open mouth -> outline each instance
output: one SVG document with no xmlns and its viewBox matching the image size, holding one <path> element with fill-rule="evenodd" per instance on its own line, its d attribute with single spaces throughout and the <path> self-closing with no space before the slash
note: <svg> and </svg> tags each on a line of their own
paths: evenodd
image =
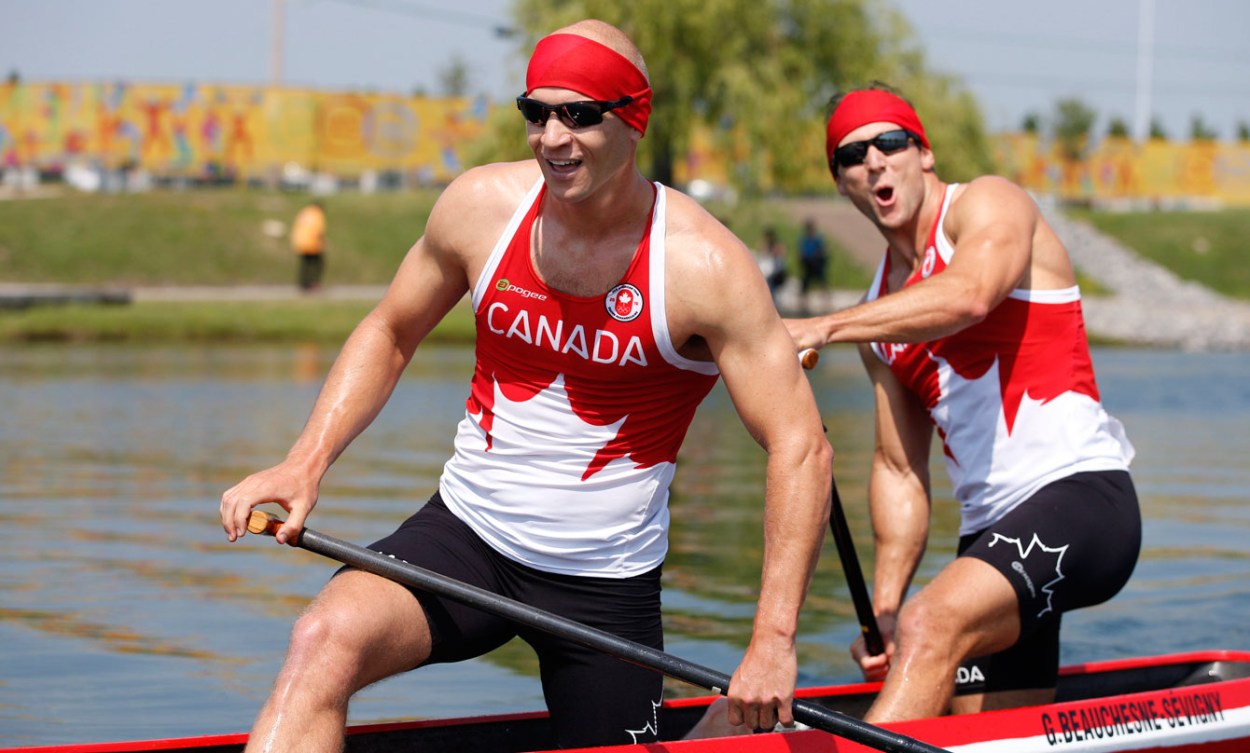
<svg viewBox="0 0 1250 753">
<path fill-rule="evenodd" d="M 874 194 L 880 204 L 887 204 L 891 202 L 894 196 L 894 189 L 891 187 L 883 187 L 875 189 Z"/>
<path fill-rule="evenodd" d="M 548 159 L 547 162 L 552 169 L 557 172 L 569 172 L 574 170 L 582 164 L 581 160 L 563 159 Z"/>
</svg>

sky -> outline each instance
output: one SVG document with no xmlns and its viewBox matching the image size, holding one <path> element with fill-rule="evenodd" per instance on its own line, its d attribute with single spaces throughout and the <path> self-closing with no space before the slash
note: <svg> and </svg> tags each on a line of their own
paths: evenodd
<svg viewBox="0 0 1250 753">
<path fill-rule="evenodd" d="M 264 84 L 276 79 L 291 87 L 439 93 L 441 76 L 456 59 L 467 66 L 471 90 L 505 102 L 523 89 L 524 58 L 517 41 L 495 31 L 509 26 L 509 0 L 47 0 L 0 0 L 0 76 L 16 70 L 25 81 L 121 79 L 137 82 L 219 81 L 223 83 Z M 1078 98 L 1098 114 L 1097 133 L 1115 116 L 1134 129 L 1149 121 L 1138 114 L 1148 111 L 1173 139 L 1187 140 L 1195 114 L 1222 139 L 1232 139 L 1239 123 L 1250 123 L 1250 1 L 1233 0 L 879 0 L 902 12 L 912 25 L 931 69 L 960 78 L 979 100 L 990 131 L 1016 130 L 1028 113 L 1049 120 L 1059 99 Z M 274 7 L 282 8 L 282 34 L 275 34 Z M 1140 47 L 1143 27 L 1152 43 Z"/>
</svg>

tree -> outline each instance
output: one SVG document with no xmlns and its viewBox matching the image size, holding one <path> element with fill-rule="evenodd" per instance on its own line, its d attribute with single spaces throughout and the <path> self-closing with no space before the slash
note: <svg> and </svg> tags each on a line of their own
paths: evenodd
<svg viewBox="0 0 1250 753">
<path fill-rule="evenodd" d="M 450 97 L 462 97 L 468 95 L 471 83 L 471 75 L 467 63 L 459 53 L 453 53 L 446 65 L 437 71 L 438 89 L 443 96 Z"/>
<path fill-rule="evenodd" d="M 544 33 L 584 18 L 598 18 L 622 28 L 643 50 L 654 91 L 653 114 L 639 153 L 650 177 L 671 184 L 676 161 L 689 150 L 691 133 L 699 123 L 712 128 L 716 146 L 731 163 L 731 176 L 738 189 L 749 194 L 800 184 L 814 177 L 827 182 L 822 139 L 827 102 L 838 89 L 867 85 L 873 78 L 889 82 L 911 98 L 927 124 L 931 141 L 951 148 L 945 155 L 954 169 L 993 168 L 976 103 L 956 81 L 926 75 L 922 55 L 910 41 L 910 29 L 897 13 L 881 10 L 867 0 L 631 0 L 519 0 L 514 7 L 525 56 Z"/>
<path fill-rule="evenodd" d="M 1084 153 L 1092 126 L 1097 116 L 1096 112 L 1078 98 L 1068 98 L 1057 101 L 1055 111 L 1054 135 L 1064 159 L 1079 160 Z"/>
<path fill-rule="evenodd" d="M 1191 141 L 1213 141 L 1219 136 L 1204 120 L 1201 115 L 1196 114 L 1191 117 L 1190 134 Z"/>
<path fill-rule="evenodd" d="M 1250 122 L 1242 121 L 1236 125 L 1237 139 L 1238 141 L 1243 143 L 1250 142 Z"/>
<path fill-rule="evenodd" d="M 1149 135 L 1150 139 L 1153 139 L 1167 141 L 1169 137 L 1161 121 L 1156 116 L 1150 120 Z"/>
<path fill-rule="evenodd" d="M 1110 119 L 1108 126 L 1108 136 L 1115 138 L 1128 138 L 1131 134 L 1130 128 L 1124 119 L 1118 116 L 1115 116 Z"/>
<path fill-rule="evenodd" d="M 1020 128 L 1025 133 L 1033 135 L 1039 135 L 1041 128 L 1041 116 L 1034 112 L 1028 112 L 1022 119 Z"/>
</svg>

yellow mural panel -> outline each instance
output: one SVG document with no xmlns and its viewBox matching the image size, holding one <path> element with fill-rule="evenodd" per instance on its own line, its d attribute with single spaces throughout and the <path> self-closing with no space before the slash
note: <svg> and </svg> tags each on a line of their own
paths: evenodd
<svg viewBox="0 0 1250 753">
<path fill-rule="evenodd" d="M 0 167 L 33 167 L 53 174 L 75 164 L 109 170 L 139 167 L 156 176 L 198 178 L 261 178 L 292 164 L 309 172 L 326 171 L 342 177 L 356 177 L 367 171 L 409 172 L 428 180 L 444 182 L 464 170 L 459 151 L 482 130 L 488 104 L 464 98 L 423 99 L 384 95 L 209 84 L 94 83 L 64 83 L 0 84 Z"/>
<path fill-rule="evenodd" d="M 204 180 L 267 179 L 289 169 L 353 179 L 368 173 L 396 173 L 423 183 L 445 183 L 464 170 L 463 151 L 483 130 L 490 104 L 481 99 L 404 97 L 399 95 L 196 83 L 64 82 L 22 83 L 0 82 L 0 168 L 34 168 L 52 175 L 77 165 L 104 170 L 141 168 L 156 177 Z M 991 142 L 1002 173 L 1034 192 L 1079 200 L 1201 201 L 1250 206 L 1250 143 L 1177 143 L 1155 140 L 1140 144 L 1124 138 L 1105 138 L 1076 161 L 1063 158 L 1055 144 L 1030 134 L 1002 134 Z M 719 186 L 730 182 L 736 163 L 751 156 L 739 139 L 730 148 L 709 129 L 695 129 L 689 154 L 675 165 L 682 183 L 699 177 Z M 824 168 L 813 159 L 811 173 L 797 189 L 827 186 Z M 822 133 L 813 133 L 810 153 L 817 154 Z"/>
</svg>

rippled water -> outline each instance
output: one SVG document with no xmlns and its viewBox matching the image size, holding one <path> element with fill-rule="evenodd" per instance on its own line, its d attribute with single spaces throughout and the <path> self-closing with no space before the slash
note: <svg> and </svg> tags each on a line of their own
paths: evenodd
<svg viewBox="0 0 1250 753">
<path fill-rule="evenodd" d="M 45 744 L 240 732 L 248 729 L 283 656 L 290 623 L 335 567 L 330 561 L 251 536 L 232 546 L 222 536 L 215 513 L 220 493 L 244 475 L 281 458 L 302 424 L 335 350 L 326 348 L 5 346 L 0 358 L 0 745 Z M 1146 514 L 1145 546 L 1134 580 L 1113 602 L 1065 618 L 1064 663 L 1211 648 L 1250 649 L 1244 626 L 1250 622 L 1250 474 L 1244 458 L 1250 441 L 1250 355 L 1097 350 L 1094 358 L 1106 404 L 1125 423 L 1139 452 L 1133 469 Z M 681 456 L 675 491 L 672 550 L 665 571 L 665 608 L 670 652 L 730 672 L 747 640 L 758 578 L 763 454 L 746 435 L 720 387 L 700 411 Z M 469 350 L 424 348 L 379 420 L 352 446 L 327 477 L 312 527 L 362 544 L 387 532 L 432 492 L 461 413 L 472 363 Z M 491 657 L 454 667 L 434 667 L 382 683 L 359 695 L 351 710 L 353 722 L 538 709 L 543 705 L 532 659 L 524 645 L 510 645 Z M 871 431 L 870 394 L 853 350 L 830 349 L 812 376 L 838 457 L 839 482 L 861 555 L 871 551 L 863 502 Z M 857 633 L 837 558 L 829 544 L 803 619 L 800 660 L 804 685 L 856 679 L 845 647 Z M 926 580 L 949 557 L 955 544 L 958 512 L 949 500 L 935 511 L 934 538 L 919 577 Z M 674 684 L 670 694 L 697 692 Z"/>
</svg>

